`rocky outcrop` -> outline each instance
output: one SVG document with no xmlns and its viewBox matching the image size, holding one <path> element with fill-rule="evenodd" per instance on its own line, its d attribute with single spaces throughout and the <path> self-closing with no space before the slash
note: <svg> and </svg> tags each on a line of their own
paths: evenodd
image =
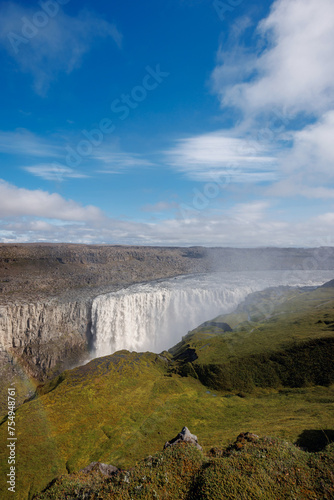
<svg viewBox="0 0 334 500">
<path fill-rule="evenodd" d="M 88 465 L 88 466 L 78 472 L 87 473 L 89 473 L 93 471 L 98 471 L 103 475 L 109 477 L 114 475 L 118 473 L 120 471 L 117 467 L 99 462 L 92 462 L 92 463 Z"/>
<path fill-rule="evenodd" d="M 187 443 L 194 445 L 197 449 L 202 450 L 202 447 L 198 444 L 198 440 L 196 435 L 191 434 L 188 428 L 187 427 L 183 427 L 181 431 L 176 437 L 171 440 L 166 442 L 163 449 L 165 449 L 178 443 L 184 442 Z"/>
</svg>

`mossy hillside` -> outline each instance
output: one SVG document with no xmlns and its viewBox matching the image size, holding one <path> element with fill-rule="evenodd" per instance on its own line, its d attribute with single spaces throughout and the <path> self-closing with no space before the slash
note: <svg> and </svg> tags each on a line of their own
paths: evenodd
<svg viewBox="0 0 334 500">
<path fill-rule="evenodd" d="M 22 356 L 17 353 L 12 352 L 6 356 L 5 362 L 0 367 L 0 376 L 2 383 L 0 386 L 0 420 L 7 415 L 7 391 L 10 386 L 15 386 L 15 395 L 16 405 L 19 406 L 26 400 L 33 396 L 37 388 L 46 378 L 51 379 L 59 374 L 66 368 L 76 366 L 88 358 L 90 354 L 85 344 L 77 345 L 75 341 L 75 335 L 73 332 L 67 336 L 66 342 L 64 338 L 52 339 L 46 344 L 42 345 L 38 341 L 29 344 L 27 357 Z M 28 358 L 35 358 L 52 360 L 56 360 L 53 368 L 37 368 L 33 361 Z M 66 362 L 63 361 L 64 353 L 66 353 Z"/>
<path fill-rule="evenodd" d="M 4 365 L 0 370 L 0 377 L 1 381 L 0 388 L 0 423 L 4 417 L 5 418 L 8 412 L 8 389 L 11 387 L 15 387 L 15 402 L 17 407 L 22 404 L 27 398 L 35 393 L 37 387 L 40 383 L 40 381 L 28 376 L 22 368 L 16 366 L 14 361 L 13 365 Z M 15 365 L 15 371 L 11 368 Z"/>
<path fill-rule="evenodd" d="M 180 373 L 197 377 L 205 384 L 220 390 L 254 390 L 258 387 L 275 387 L 290 386 L 297 387 L 314 384 L 327 385 L 334 382 L 334 288 L 320 288 L 309 292 L 294 290 L 281 291 L 277 303 L 273 298 L 273 291 L 257 293 L 238 308 L 235 313 L 218 317 L 214 321 L 218 324 L 224 321 L 233 327 L 233 332 L 226 332 L 216 327 L 202 325 L 191 332 L 176 346 L 169 351 L 178 362 L 174 369 Z"/>
<path fill-rule="evenodd" d="M 323 452 L 312 454 L 301 450 L 286 441 L 270 438 L 257 439 L 255 435 L 251 441 L 241 437 L 227 449 L 213 448 L 210 453 L 204 454 L 191 445 L 180 444 L 142 460 L 131 470 L 121 472 L 112 478 L 104 478 L 100 473 L 78 474 L 61 477 L 43 493 L 37 496 L 37 500 L 66 499 L 71 498 L 112 499 L 129 500 L 135 498 L 149 499 L 202 500 L 222 500 L 239 499 L 244 500 L 311 499 L 321 498 L 330 500 L 334 493 L 334 479 L 331 473 L 334 466 L 334 445 L 329 445 Z"/>
<path fill-rule="evenodd" d="M 261 435 L 281 436 L 294 442 L 304 430 L 332 429 L 334 405 L 334 388 L 307 385 L 303 388 L 284 388 L 280 385 L 278 390 L 256 386 L 249 391 L 210 390 L 204 385 L 209 383 L 208 377 L 203 379 L 204 384 L 194 377 L 184 377 L 169 371 L 184 366 L 192 367 L 198 362 L 186 363 L 182 360 L 170 363 L 165 352 L 162 356 L 149 353 L 139 354 L 122 351 L 110 356 L 97 359 L 84 366 L 64 373 L 40 388 L 38 397 L 19 408 L 16 414 L 16 425 L 19 448 L 17 459 L 17 498 L 28 498 L 39 491 L 57 476 L 77 471 L 93 461 L 101 461 L 125 468 L 134 465 L 136 461 L 161 449 L 161 441 L 165 442 L 173 436 L 186 424 L 200 438 L 205 450 L 214 443 L 226 444 L 244 428 Z M 333 303 L 331 296 L 311 297 L 296 321 L 308 328 L 308 321 L 312 321 L 311 339 L 306 332 L 300 343 L 328 338 L 333 314 Z M 244 352 L 242 337 L 238 338 L 231 353 L 222 352 L 222 341 L 232 333 L 204 332 L 207 348 L 202 350 L 194 340 L 194 350 L 202 356 L 202 366 L 218 366 L 217 360 L 229 359 L 232 354 L 241 367 L 245 351 L 250 356 L 263 356 L 257 344 L 252 353 L 250 341 Z M 6 421 L 0 428 L 0 458 L 2 481 L 7 471 L 6 446 L 7 430 Z M 273 339 L 279 338 L 279 321 L 282 321 L 281 338 L 289 345 L 287 332 L 283 329 L 289 321 L 289 314 L 280 314 L 273 330 Z M 264 345 L 267 341 L 266 321 L 262 320 L 258 323 L 250 322 L 251 329 L 262 332 Z M 173 351 L 185 352 L 189 338 Z M 268 325 L 275 314 L 271 306 L 271 318 L 267 318 Z M 236 330 L 236 335 L 245 334 L 245 330 Z M 203 336 L 203 330 L 192 335 Z M 248 336 L 244 335 L 244 341 L 248 343 Z M 314 334 L 313 323 L 318 330 Z"/>
<path fill-rule="evenodd" d="M 219 316 L 213 320 L 217 323 L 225 322 L 232 327 L 233 332 L 224 332 L 220 328 L 202 325 L 188 333 L 179 344 L 170 349 L 170 353 L 177 357 L 182 351 L 187 343 L 194 343 L 189 347 L 194 347 L 197 342 L 197 353 L 200 363 L 222 363 L 233 357 L 242 357 L 279 349 L 292 342 L 306 341 L 321 337 L 331 336 L 334 329 L 334 288 L 319 288 L 315 290 L 303 292 L 299 289 L 282 289 L 279 294 L 275 289 L 251 294 L 233 313 Z M 211 343 L 214 338 L 215 344 Z"/>
<path fill-rule="evenodd" d="M 62 374 L 39 390 L 39 397 L 22 406 L 16 413 L 16 427 L 19 446 L 25 452 L 17 454 L 17 470 L 25 471 L 17 477 L 18 498 L 26 498 L 59 474 L 80 469 L 92 461 L 102 459 L 116 462 L 122 466 L 128 466 L 138 457 L 151 451 L 154 443 L 161 439 L 161 431 L 167 429 L 173 435 L 180 426 L 184 416 L 191 415 L 191 402 L 198 392 L 206 393 L 196 380 L 189 380 L 186 385 L 180 377 L 167 375 L 165 367 L 166 359 L 150 353 L 142 354 L 120 352 L 113 356 L 97 359 L 85 366 Z M 6 449 L 7 427 L 5 422 L 1 428 L 2 454 L 1 461 L 4 473 L 6 469 Z M 199 414 L 201 419 L 205 419 L 205 411 Z"/>
<path fill-rule="evenodd" d="M 100 461 L 124 468 L 131 467 L 144 456 L 161 450 L 162 444 L 176 434 L 186 423 L 195 434 L 201 437 L 201 443 L 206 451 L 216 443 L 226 444 L 243 429 L 248 429 L 256 433 L 279 436 L 295 441 L 305 429 L 332 429 L 334 407 L 334 387 L 316 387 L 301 389 L 290 389 L 282 392 L 264 391 L 256 396 L 249 395 L 245 397 L 210 391 L 197 380 L 190 377 L 184 378 L 177 375 L 168 376 L 164 363 L 154 354 L 138 355 L 124 352 L 96 360 L 84 367 L 65 373 L 43 389 L 49 391 L 21 407 L 16 414 L 16 425 L 18 441 L 17 468 L 17 499 L 27 499 L 44 488 L 54 477 L 78 471 L 93 461 Z M 5 424 L 0 427 L 1 455 L 0 459 L 2 479 L 7 470 L 5 449 L 7 430 Z M 2 482 L 2 498 L 8 498 Z"/>
</svg>

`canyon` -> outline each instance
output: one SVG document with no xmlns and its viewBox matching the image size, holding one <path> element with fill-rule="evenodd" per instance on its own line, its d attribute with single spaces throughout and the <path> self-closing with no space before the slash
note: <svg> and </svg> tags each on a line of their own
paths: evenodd
<svg viewBox="0 0 334 500">
<path fill-rule="evenodd" d="M 327 247 L 312 249 L 279 249 L 271 248 L 253 249 L 207 248 L 198 247 L 186 248 L 140 247 L 66 244 L 0 244 L 0 372 L 5 390 L 11 380 L 18 384 L 18 405 L 32 395 L 37 385 L 69 368 L 83 363 L 90 358 L 94 345 L 94 329 L 92 325 L 92 317 L 100 307 L 99 317 L 104 316 L 100 306 L 116 299 L 114 293 L 123 297 L 123 308 L 125 297 L 123 290 L 134 286 L 151 288 L 151 282 L 189 275 L 206 276 L 211 273 L 221 273 L 263 271 L 280 271 L 290 278 L 296 276 L 295 282 L 306 271 L 317 273 L 334 270 L 334 249 Z M 196 292 L 192 291 L 194 301 L 188 302 L 195 311 L 205 302 L 217 301 L 214 289 L 209 285 L 202 289 L 200 300 L 196 302 Z M 172 298 L 176 304 L 181 304 L 179 312 L 174 318 L 174 327 L 179 322 L 181 327 L 177 335 L 187 334 L 181 330 L 188 325 L 182 323 L 182 312 L 189 315 L 189 306 L 187 312 L 182 303 L 182 290 Z M 118 340 L 113 346 L 115 350 L 126 347 L 141 350 L 153 347 L 150 343 L 123 342 Z M 248 293 L 262 287 L 248 287 L 239 297 L 234 297 L 231 303 L 235 305 Z M 194 317 L 199 322 L 210 319 L 214 312 L 209 307 L 204 316 Z M 168 294 L 160 297 L 156 312 L 171 298 Z M 175 337 L 169 346 L 158 341 L 155 351 L 169 347 L 179 340 Z M 112 347 L 107 353 L 101 348 L 97 355 L 110 354 Z M 322 281 L 330 280 L 332 275 L 328 272 Z M 135 314 L 130 321 L 130 326 L 137 322 Z M 159 329 L 159 322 L 153 322 L 152 328 Z M 113 306 L 119 311 L 119 303 Z"/>
</svg>

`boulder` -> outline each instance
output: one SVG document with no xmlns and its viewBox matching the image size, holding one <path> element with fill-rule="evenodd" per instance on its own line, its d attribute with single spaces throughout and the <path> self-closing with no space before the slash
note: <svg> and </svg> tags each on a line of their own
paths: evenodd
<svg viewBox="0 0 334 500">
<path fill-rule="evenodd" d="M 87 473 L 94 471 L 99 471 L 105 476 L 111 476 L 118 473 L 120 471 L 117 467 L 99 462 L 93 462 L 88 465 L 88 466 L 81 470 L 80 471 L 80 472 Z"/>
<path fill-rule="evenodd" d="M 164 450 L 165 449 L 170 446 L 174 445 L 181 442 L 184 442 L 192 444 L 197 448 L 202 451 L 202 447 L 198 444 L 198 440 L 196 435 L 191 434 L 188 428 L 187 427 L 183 427 L 181 431 L 176 437 L 171 440 L 166 442 L 164 446 Z"/>
</svg>

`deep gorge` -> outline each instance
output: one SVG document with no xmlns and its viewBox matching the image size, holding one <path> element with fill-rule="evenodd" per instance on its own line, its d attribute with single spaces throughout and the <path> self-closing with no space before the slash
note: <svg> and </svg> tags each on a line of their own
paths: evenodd
<svg viewBox="0 0 334 500">
<path fill-rule="evenodd" d="M 95 356 L 109 354 L 119 349 L 159 352 L 169 348 L 191 329 L 203 322 L 232 309 L 250 292 L 275 285 L 320 283 L 333 278 L 334 258 L 333 249 L 255 249 L 251 250 L 235 249 L 112 247 L 76 245 L 0 245 L 0 276 L 3 284 L 0 296 L 0 370 L 4 382 L 13 378 L 23 381 L 19 401 L 23 401 L 32 390 L 28 383 L 29 376 L 40 383 L 68 368 L 81 364 Z M 313 281 L 302 277 L 311 272 Z M 317 264 L 320 270 L 306 271 Z M 269 278 L 273 268 L 276 279 Z"/>
</svg>

